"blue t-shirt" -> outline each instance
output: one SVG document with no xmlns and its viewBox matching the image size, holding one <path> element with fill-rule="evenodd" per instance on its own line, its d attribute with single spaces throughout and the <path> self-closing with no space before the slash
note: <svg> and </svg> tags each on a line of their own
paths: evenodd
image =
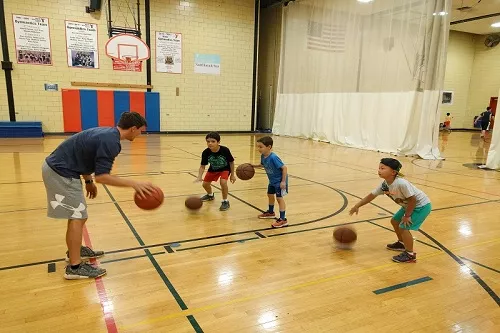
<svg viewBox="0 0 500 333">
<path fill-rule="evenodd" d="M 279 157 L 272 151 L 269 156 L 265 157 L 261 154 L 261 163 L 265 169 L 271 185 L 276 185 L 282 182 L 282 167 L 285 165 Z M 288 183 L 288 174 L 287 176 L 286 183 Z"/>
<path fill-rule="evenodd" d="M 89 175 L 93 173 L 97 175 L 110 173 L 115 157 L 121 152 L 120 134 L 117 128 L 105 127 L 99 127 L 86 130 L 72 136 L 59 145 L 46 159 L 47 164 L 57 173 L 63 177 L 80 179 L 80 175 Z"/>
</svg>

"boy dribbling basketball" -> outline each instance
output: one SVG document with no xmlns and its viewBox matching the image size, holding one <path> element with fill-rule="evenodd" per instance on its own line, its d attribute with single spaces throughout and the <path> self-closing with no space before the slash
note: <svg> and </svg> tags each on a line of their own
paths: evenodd
<svg viewBox="0 0 500 333">
<path fill-rule="evenodd" d="M 261 164 L 253 165 L 255 167 L 264 167 L 269 180 L 268 191 L 267 191 L 269 202 L 269 209 L 265 212 L 259 215 L 258 218 L 263 219 L 275 219 L 275 214 L 274 209 L 275 197 L 279 204 L 280 216 L 271 226 L 274 228 L 279 228 L 288 226 L 288 222 L 285 215 L 286 205 L 283 196 L 288 193 L 288 182 L 287 167 L 277 155 L 272 151 L 273 143 L 273 139 L 268 136 L 257 139 L 257 146 L 258 150 L 261 154 Z"/>
<path fill-rule="evenodd" d="M 387 244 L 387 249 L 395 251 L 402 251 L 402 253 L 392 258 L 394 262 L 405 263 L 409 263 L 416 262 L 416 254 L 413 249 L 413 238 L 409 230 L 418 230 L 432 210 L 430 200 L 425 193 L 418 189 L 408 181 L 402 178 L 403 176 L 400 172 L 402 165 L 398 160 L 391 158 L 383 158 L 380 163 L 378 173 L 379 177 L 384 179 L 381 185 L 354 206 L 349 213 L 351 215 L 358 212 L 359 208 L 369 203 L 380 195 L 385 194 L 402 207 L 391 219 L 391 223 L 398 237 L 398 241 L 392 244 Z"/>
<path fill-rule="evenodd" d="M 206 165 L 210 164 L 208 171 L 203 180 L 203 188 L 206 190 L 207 194 L 200 198 L 203 201 L 210 201 L 214 200 L 214 196 L 211 183 L 220 179 L 220 183 L 222 191 L 222 202 L 220 208 L 221 211 L 229 210 L 230 206 L 228 199 L 228 186 L 227 181 L 229 177 L 232 184 L 236 181 L 234 170 L 234 159 L 229 149 L 229 148 L 220 145 L 220 135 L 215 132 L 211 132 L 206 135 L 207 148 L 202 153 L 202 157 L 198 177 L 196 181 L 201 182 Z"/>
</svg>

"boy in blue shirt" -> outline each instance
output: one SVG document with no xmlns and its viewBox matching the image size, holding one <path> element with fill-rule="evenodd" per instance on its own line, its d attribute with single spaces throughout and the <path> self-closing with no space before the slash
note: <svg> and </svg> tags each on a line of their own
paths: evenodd
<svg viewBox="0 0 500 333">
<path fill-rule="evenodd" d="M 269 180 L 268 191 L 267 191 L 269 202 L 269 209 L 265 212 L 259 215 L 258 218 L 263 219 L 275 219 L 275 214 L 274 209 L 275 195 L 279 205 L 280 217 L 270 225 L 274 228 L 279 228 L 288 226 L 288 222 L 285 216 L 286 205 L 283 196 L 288 193 L 288 181 L 287 168 L 280 158 L 272 151 L 273 143 L 273 139 L 268 136 L 257 139 L 257 146 L 258 150 L 261 154 L 261 164 L 252 166 L 257 167 L 264 167 Z"/>
</svg>

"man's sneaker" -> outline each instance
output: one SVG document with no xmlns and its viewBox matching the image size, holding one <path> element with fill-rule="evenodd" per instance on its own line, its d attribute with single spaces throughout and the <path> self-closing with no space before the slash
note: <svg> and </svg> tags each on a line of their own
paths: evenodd
<svg viewBox="0 0 500 333">
<path fill-rule="evenodd" d="M 267 211 L 259 215 L 258 216 L 259 219 L 274 219 L 276 215 L 274 214 L 276 213 L 272 212 Z"/>
<path fill-rule="evenodd" d="M 81 246 L 80 254 L 82 262 L 83 261 L 88 261 L 89 259 L 93 259 L 101 257 L 105 254 L 104 253 L 103 251 L 95 251 L 90 248 L 86 246 Z M 66 254 L 66 261 L 69 262 L 69 251 L 67 251 Z"/>
<path fill-rule="evenodd" d="M 219 210 L 222 211 L 227 211 L 230 207 L 229 201 L 223 201 L 221 205 Z"/>
<path fill-rule="evenodd" d="M 416 261 L 416 253 L 413 254 L 413 255 L 409 253 L 406 251 L 405 251 L 400 254 L 396 256 L 393 257 L 392 260 L 399 263 L 415 263 Z"/>
<path fill-rule="evenodd" d="M 201 201 L 205 202 L 206 201 L 210 201 L 214 200 L 214 194 L 211 195 L 207 194 L 201 197 Z"/>
<path fill-rule="evenodd" d="M 281 218 L 273 222 L 271 226 L 274 228 L 279 228 L 288 226 L 288 224 L 287 219 L 281 219 Z"/>
<path fill-rule="evenodd" d="M 399 241 L 396 242 L 391 244 L 387 244 L 386 248 L 390 250 L 397 251 L 405 251 L 405 247 L 403 243 Z"/>
<path fill-rule="evenodd" d="M 69 280 L 73 280 L 91 278 L 96 278 L 102 276 L 106 274 L 106 270 L 98 267 L 91 266 L 90 264 L 82 262 L 78 269 L 72 269 L 70 265 L 66 266 L 64 277 Z"/>
</svg>

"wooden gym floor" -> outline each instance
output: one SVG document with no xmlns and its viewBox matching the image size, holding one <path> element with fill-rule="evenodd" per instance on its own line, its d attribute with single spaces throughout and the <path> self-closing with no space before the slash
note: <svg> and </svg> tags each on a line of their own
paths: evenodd
<svg viewBox="0 0 500 333">
<path fill-rule="evenodd" d="M 109 272 L 103 279 L 70 281 L 63 280 L 66 222 L 45 218 L 46 199 L 40 168 L 42 161 L 64 138 L 48 137 L 42 140 L 0 140 L 0 187 L 4 196 L 0 203 L 0 332 L 384 332 L 500 332 L 499 294 L 500 290 L 500 172 L 479 170 L 468 166 L 485 161 L 489 143 L 480 141 L 478 133 L 454 132 L 441 134 L 440 149 L 447 158 L 444 162 L 402 158 L 403 170 L 409 180 L 428 194 L 434 208 L 420 233 L 414 233 L 419 261 L 415 264 L 395 264 L 390 258 L 397 253 L 385 250 L 385 245 L 396 240 L 388 219 L 398 207 L 386 197 L 380 197 L 371 205 L 363 207 L 358 216 L 349 217 L 348 209 L 381 182 L 377 175 L 378 162 L 384 154 L 291 138 L 275 137 L 275 151 L 289 167 L 290 192 L 286 198 L 289 227 L 277 230 L 269 229 L 270 221 L 256 219 L 262 208 L 267 210 L 267 178 L 260 170 L 251 181 L 238 181 L 230 187 L 230 211 L 219 212 L 220 192 L 216 190 L 216 201 L 206 203 L 198 213 L 189 213 L 183 205 L 187 195 L 203 195 L 202 185 L 193 183 L 205 143 L 202 135 L 143 136 L 131 144 L 125 141 L 113 173 L 126 177 L 152 181 L 163 189 L 167 198 L 161 208 L 151 212 L 140 211 L 134 204 L 131 190 L 99 186 L 98 198 L 90 201 L 85 243 L 108 253 L 99 262 Z M 231 148 L 237 164 L 259 161 L 254 135 L 222 135 L 222 144 Z M 332 230 L 340 224 L 350 224 L 358 231 L 358 241 L 352 250 L 338 250 L 332 242 Z"/>
</svg>

